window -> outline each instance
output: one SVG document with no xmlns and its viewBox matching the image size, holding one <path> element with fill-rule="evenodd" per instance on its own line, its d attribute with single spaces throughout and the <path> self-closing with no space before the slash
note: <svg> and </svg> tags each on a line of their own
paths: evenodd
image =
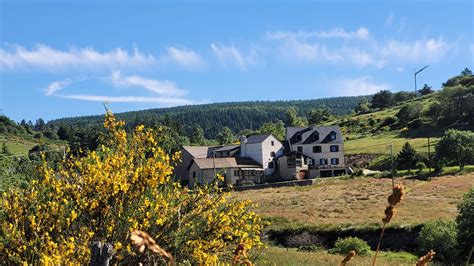
<svg viewBox="0 0 474 266">
<path fill-rule="evenodd" d="M 302 136 L 299 134 L 297 135 L 296 136 L 296 142 L 300 142 L 302 140 Z"/>
<path fill-rule="evenodd" d="M 318 141 L 319 139 L 319 133 L 315 133 L 313 136 L 313 141 Z"/>
<path fill-rule="evenodd" d="M 268 168 L 273 169 L 274 167 L 274 162 L 272 161 L 268 163 Z"/>
<path fill-rule="evenodd" d="M 272 158 L 276 156 L 275 152 L 273 150 L 270 154 L 270 155 Z"/>
<path fill-rule="evenodd" d="M 196 177 L 196 173 L 197 172 L 193 171 L 193 176 L 194 180 Z"/>
<path fill-rule="evenodd" d="M 234 172 L 234 176 L 240 176 L 240 171 L 239 170 L 235 170 Z"/>
<path fill-rule="evenodd" d="M 321 146 L 313 146 L 313 153 L 321 153 L 322 151 L 322 150 Z"/>
<path fill-rule="evenodd" d="M 339 158 L 331 158 L 331 165 L 338 165 L 339 163 Z"/>
<path fill-rule="evenodd" d="M 297 149 L 298 152 L 302 153 L 303 151 L 303 147 L 302 146 L 298 146 Z"/>
<path fill-rule="evenodd" d="M 271 141 L 271 146 L 274 146 L 274 141 Z"/>
<path fill-rule="evenodd" d="M 335 140 L 336 138 L 336 133 L 332 132 L 330 135 L 330 140 Z"/>
<path fill-rule="evenodd" d="M 326 165 L 327 163 L 327 159 L 323 158 L 321 158 L 320 161 L 320 165 Z"/>
<path fill-rule="evenodd" d="M 330 151 L 333 152 L 338 152 L 339 150 L 339 146 L 337 145 L 331 145 L 330 147 Z"/>
</svg>

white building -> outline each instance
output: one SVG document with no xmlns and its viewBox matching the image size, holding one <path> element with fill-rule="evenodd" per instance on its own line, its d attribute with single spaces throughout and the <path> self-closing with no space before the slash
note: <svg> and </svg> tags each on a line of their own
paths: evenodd
<svg viewBox="0 0 474 266">
<path fill-rule="evenodd" d="M 265 171 L 265 175 L 269 175 L 273 174 L 276 169 L 275 163 L 275 159 L 283 155 L 283 145 L 276 137 L 271 134 L 265 134 L 261 135 L 253 135 L 248 137 L 242 136 L 240 142 L 241 142 L 240 157 L 250 157 L 262 166 Z"/>
<path fill-rule="evenodd" d="M 285 153 L 294 152 L 307 156 L 308 173 L 307 173 L 304 178 L 325 177 L 342 175 L 346 173 L 344 158 L 343 136 L 338 126 L 311 126 L 306 128 L 296 127 L 288 127 L 286 132 Z M 284 167 L 282 164 L 280 167 Z"/>
</svg>

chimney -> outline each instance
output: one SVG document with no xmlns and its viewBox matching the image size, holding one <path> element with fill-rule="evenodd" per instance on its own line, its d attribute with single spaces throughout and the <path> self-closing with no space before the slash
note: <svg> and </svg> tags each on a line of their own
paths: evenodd
<svg viewBox="0 0 474 266">
<path fill-rule="evenodd" d="M 240 143 L 241 149 L 240 154 L 241 152 L 241 157 L 246 157 L 246 146 L 247 140 L 246 136 L 241 136 L 240 139 Z"/>
</svg>

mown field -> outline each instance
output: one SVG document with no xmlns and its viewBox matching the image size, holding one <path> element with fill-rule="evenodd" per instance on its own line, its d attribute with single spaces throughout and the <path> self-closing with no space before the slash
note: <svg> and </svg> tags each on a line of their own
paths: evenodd
<svg viewBox="0 0 474 266">
<path fill-rule="evenodd" d="M 353 179 L 323 179 L 313 186 L 297 187 L 271 188 L 258 190 L 251 190 L 233 193 L 232 197 L 239 199 L 250 199 L 258 204 L 255 211 L 264 217 L 276 220 L 288 220 L 293 223 L 324 227 L 329 226 L 343 226 L 362 227 L 373 226 L 380 223 L 386 204 L 386 199 L 391 191 L 391 179 L 378 179 L 366 177 Z M 431 181 L 424 181 L 402 177 L 395 181 L 404 185 L 406 189 L 406 193 L 391 224 L 404 225 L 413 225 L 436 219 L 454 219 L 457 214 L 457 205 L 461 200 L 464 193 L 474 186 L 474 173 L 462 175 L 448 175 L 435 178 Z"/>
</svg>

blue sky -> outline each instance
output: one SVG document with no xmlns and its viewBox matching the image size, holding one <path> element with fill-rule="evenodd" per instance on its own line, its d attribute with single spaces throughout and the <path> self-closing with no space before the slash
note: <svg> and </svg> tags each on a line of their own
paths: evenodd
<svg viewBox="0 0 474 266">
<path fill-rule="evenodd" d="M 414 89 L 413 70 L 426 65 L 431 65 L 418 76 L 419 86 L 426 83 L 438 89 L 447 78 L 459 73 L 465 67 L 473 68 L 474 57 L 474 1 L 286 1 L 252 3 L 248 1 L 165 2 L 139 1 L 0 1 L 0 67 L 1 109 L 4 114 L 16 120 L 42 118 L 47 119 L 104 113 L 103 102 L 107 101 L 114 112 L 190 104 L 233 101 L 306 99 L 350 95 L 365 95 L 384 89 L 395 91 Z"/>
</svg>

